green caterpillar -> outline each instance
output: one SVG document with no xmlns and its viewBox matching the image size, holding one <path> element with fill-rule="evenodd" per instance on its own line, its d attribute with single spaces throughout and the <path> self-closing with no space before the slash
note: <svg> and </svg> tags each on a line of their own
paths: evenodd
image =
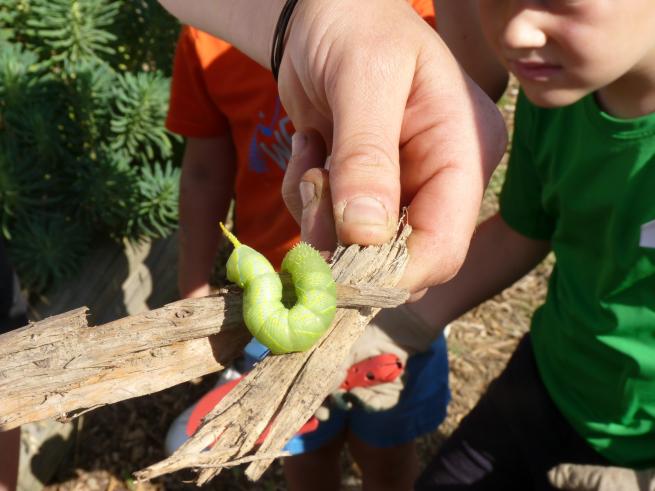
<svg viewBox="0 0 655 491">
<path fill-rule="evenodd" d="M 317 250 L 308 244 L 301 242 L 289 251 L 284 258 L 281 267 L 281 272 L 290 274 L 292 285 L 284 285 L 280 277 L 267 259 L 252 248 L 244 245 L 220 223 L 222 231 L 235 247 L 227 262 L 227 278 L 244 290 L 243 299 L 243 311 L 244 321 L 251 334 L 274 354 L 279 354 L 307 350 L 318 340 L 331 324 L 336 311 L 336 285 L 328 266 Z"/>
</svg>

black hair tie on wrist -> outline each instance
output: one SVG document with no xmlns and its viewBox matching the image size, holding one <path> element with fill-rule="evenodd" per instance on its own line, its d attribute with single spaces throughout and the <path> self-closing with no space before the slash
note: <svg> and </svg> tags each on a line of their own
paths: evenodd
<svg viewBox="0 0 655 491">
<path fill-rule="evenodd" d="M 288 23 L 298 0 L 286 0 L 279 17 L 274 33 L 271 55 L 271 69 L 274 79 L 277 81 L 284 49 L 284 42 Z"/>
</svg>

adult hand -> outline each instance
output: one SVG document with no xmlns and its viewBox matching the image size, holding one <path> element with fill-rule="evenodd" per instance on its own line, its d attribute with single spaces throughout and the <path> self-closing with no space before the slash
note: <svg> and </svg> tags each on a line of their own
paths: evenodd
<svg viewBox="0 0 655 491">
<path fill-rule="evenodd" d="M 409 222 L 414 231 L 408 242 L 411 260 L 400 286 L 415 292 L 453 277 L 463 261 L 476 221 L 485 185 L 506 147 L 506 129 L 497 108 L 481 90 L 467 77 L 436 32 L 403 0 L 300 0 L 287 28 L 287 39 L 279 76 L 279 92 L 283 103 L 298 132 L 294 139 L 292 161 L 283 191 L 290 210 L 307 231 L 303 234 L 312 242 L 314 233 L 323 234 L 322 220 L 333 222 L 337 237 L 342 243 L 381 244 L 394 235 L 401 206 L 409 206 Z M 160 0 L 165 7 L 184 20 L 227 40 L 266 66 L 275 24 L 281 9 L 281 0 Z M 320 220 L 312 209 L 319 205 L 302 206 L 300 181 L 309 202 L 315 201 L 329 174 L 322 172 L 303 172 L 310 167 L 322 167 L 327 154 L 330 158 L 329 183 L 332 213 Z M 258 16 L 250 15 L 259 5 Z"/>
<path fill-rule="evenodd" d="M 475 225 L 484 188 L 506 145 L 506 130 L 497 108 L 464 73 L 436 33 L 412 9 L 407 2 L 399 0 L 321 2 L 313 0 L 300 1 L 291 23 L 279 78 L 280 97 L 298 132 L 294 137 L 292 157 L 283 188 L 288 207 L 302 226 L 304 240 L 323 246 L 331 220 L 338 239 L 343 243 L 380 244 L 395 234 L 400 207 L 409 206 L 408 220 L 413 229 L 408 243 L 411 261 L 400 285 L 414 292 L 452 278 L 462 263 Z M 329 153 L 329 172 L 306 169 L 321 166 Z M 331 196 L 332 204 L 327 207 L 319 197 Z M 331 209 L 327 216 L 319 210 Z"/>
<path fill-rule="evenodd" d="M 560 464 L 549 471 L 548 476 L 549 480 L 557 489 L 573 491 L 655 491 L 655 469 L 649 469 L 638 471 L 632 469 L 610 466 L 577 465 L 573 464 Z"/>
</svg>

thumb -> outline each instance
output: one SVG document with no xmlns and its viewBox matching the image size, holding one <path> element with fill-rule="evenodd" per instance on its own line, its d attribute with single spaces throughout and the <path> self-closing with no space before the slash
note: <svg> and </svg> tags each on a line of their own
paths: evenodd
<svg viewBox="0 0 655 491">
<path fill-rule="evenodd" d="M 345 244 L 356 243 L 364 245 L 380 244 L 389 240 L 395 232 L 398 218 L 400 198 L 399 143 L 404 112 L 411 85 L 411 77 L 406 80 L 404 74 L 414 72 L 406 68 L 390 66 L 383 60 L 356 60 L 343 61 L 339 68 L 349 75 L 339 78 L 328 97 L 334 121 L 330 169 L 330 183 L 337 236 Z M 400 74 L 393 81 L 389 82 L 389 73 Z"/>
</svg>

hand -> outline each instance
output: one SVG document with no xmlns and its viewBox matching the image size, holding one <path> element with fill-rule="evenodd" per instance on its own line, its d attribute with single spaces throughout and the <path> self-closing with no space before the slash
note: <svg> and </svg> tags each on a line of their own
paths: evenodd
<svg viewBox="0 0 655 491">
<path fill-rule="evenodd" d="M 573 491 L 655 491 L 655 469 L 649 469 L 638 471 L 632 469 L 619 467 L 567 464 L 561 464 L 548 471 L 549 482 L 558 489 Z"/>
<path fill-rule="evenodd" d="M 279 77 L 279 92 L 284 105 L 299 134 L 294 140 L 291 166 L 301 170 L 285 181 L 284 192 L 289 208 L 310 236 L 324 228 L 324 222 L 304 217 L 299 182 L 304 181 L 304 197 L 318 196 L 327 174 L 320 172 L 303 173 L 309 167 L 322 167 L 326 154 L 331 154 L 329 181 L 332 211 L 326 218 L 342 243 L 379 244 L 389 240 L 395 231 L 400 206 L 409 206 L 409 222 L 415 230 L 408 242 L 411 259 L 401 285 L 413 293 L 451 278 L 462 264 L 475 226 L 484 187 L 506 148 L 506 131 L 500 114 L 493 103 L 466 75 L 435 31 L 403 0 L 301 0 L 297 5 L 287 30 L 287 39 Z M 283 0 L 160 0 L 161 4 L 180 19 L 228 41 L 266 67 L 269 60 L 273 30 L 282 8 Z M 304 138 L 311 129 L 318 131 L 319 138 Z"/>
<path fill-rule="evenodd" d="M 411 260 L 401 285 L 413 293 L 451 278 L 463 262 L 475 224 L 484 188 L 506 145 L 505 126 L 495 106 L 464 73 L 437 34 L 404 1 L 394 0 L 324 2 L 319 0 L 299 1 L 290 25 L 279 80 L 280 97 L 298 132 L 294 137 L 292 157 L 283 188 L 286 203 L 302 227 L 305 239 L 317 244 L 331 228 L 342 243 L 377 244 L 387 241 L 395 231 L 400 206 L 409 206 L 409 222 L 414 230 L 408 242 Z M 330 154 L 329 172 L 309 168 L 321 167 Z M 321 204 L 320 196 L 332 197 L 329 207 Z M 327 215 L 316 212 L 320 208 L 329 210 Z"/>
<path fill-rule="evenodd" d="M 362 335 L 353 346 L 348 357 L 344 363 L 344 377 L 347 381 L 336 388 L 331 397 L 337 406 L 346 408 L 356 405 L 370 411 L 382 411 L 390 409 L 398 403 L 405 384 L 405 376 L 400 376 L 404 371 L 408 358 L 414 354 L 427 351 L 442 329 L 432 328 L 420 320 L 405 305 L 394 309 L 383 310 L 366 328 Z M 359 367 L 367 360 L 378 361 L 368 365 L 371 373 L 361 374 L 353 373 L 353 367 Z M 376 378 L 371 385 L 365 381 L 371 375 Z M 396 362 L 399 366 L 386 366 Z M 350 377 L 346 378 L 346 372 L 350 372 Z"/>
</svg>

